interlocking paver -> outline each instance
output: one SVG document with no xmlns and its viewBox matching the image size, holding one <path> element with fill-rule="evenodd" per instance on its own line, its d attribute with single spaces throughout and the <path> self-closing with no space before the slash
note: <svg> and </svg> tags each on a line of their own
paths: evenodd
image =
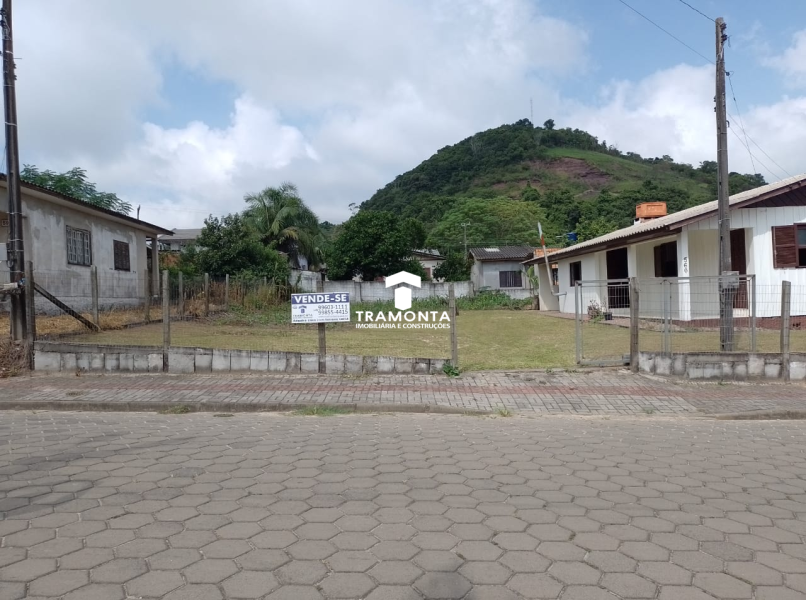
<svg viewBox="0 0 806 600">
<path fill-rule="evenodd" d="M 72 600 L 129 595 L 172 600 L 235 597 L 305 598 L 340 597 L 419 599 L 426 590 L 475 600 L 521 598 L 745 598 L 755 584 L 755 598 L 790 600 L 806 591 L 806 552 L 798 541 L 805 531 L 797 517 L 806 511 L 804 475 L 806 436 L 797 422 L 727 422 L 645 418 L 508 420 L 418 415 L 324 419 L 263 415 L 216 419 L 209 415 L 8 413 L 0 425 L 0 446 L 14 449 L 0 458 L 0 502 L 8 503 L 0 534 L 16 543 L 35 541 L 30 547 L 0 544 L 0 597 L 24 594 L 66 594 Z M 183 522 L 159 520 L 175 508 L 190 508 L 199 513 Z"/>
</svg>

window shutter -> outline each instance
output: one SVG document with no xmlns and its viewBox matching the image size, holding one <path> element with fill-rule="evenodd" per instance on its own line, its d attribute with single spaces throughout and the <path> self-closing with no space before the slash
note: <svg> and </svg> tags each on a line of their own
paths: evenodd
<svg viewBox="0 0 806 600">
<path fill-rule="evenodd" d="M 783 226 L 781 227 L 772 227 L 773 241 L 774 268 L 778 269 L 791 268 L 796 268 L 798 265 L 798 258 L 796 234 L 795 226 Z"/>
</svg>

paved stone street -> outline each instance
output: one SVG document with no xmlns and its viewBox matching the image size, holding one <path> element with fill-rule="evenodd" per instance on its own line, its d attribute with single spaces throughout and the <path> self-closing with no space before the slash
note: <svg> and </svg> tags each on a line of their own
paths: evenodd
<svg viewBox="0 0 806 600">
<path fill-rule="evenodd" d="M 322 418 L 260 413 L 221 418 L 208 413 L 170 416 L 140 413 L 8 412 L 0 421 L 0 597 L 77 600 L 266 598 L 271 600 L 346 599 L 387 600 L 446 599 L 518 599 L 607 600 L 641 598 L 668 600 L 748 599 L 789 600 L 806 598 L 806 428 L 800 421 L 720 421 L 679 417 L 532 417 L 502 418 L 412 414 L 356 415 Z"/>
<path fill-rule="evenodd" d="M 747 385 L 665 381 L 633 374 L 624 370 L 562 372 L 473 372 L 452 379 L 445 376 L 381 375 L 358 377 L 306 375 L 105 375 L 71 375 L 20 377 L 0 380 L 0 409 L 15 406 L 34 408 L 128 406 L 145 411 L 161 404 L 206 405 L 216 410 L 273 409 L 288 405 L 311 404 L 360 405 L 364 407 L 430 407 L 489 412 L 503 408 L 520 413 L 640 415 L 651 413 L 666 415 L 701 412 L 710 413 L 805 409 L 806 385 Z"/>
</svg>

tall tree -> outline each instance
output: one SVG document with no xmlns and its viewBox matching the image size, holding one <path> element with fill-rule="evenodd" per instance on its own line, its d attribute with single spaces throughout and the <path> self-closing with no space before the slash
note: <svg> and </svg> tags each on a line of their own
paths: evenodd
<svg viewBox="0 0 806 600">
<path fill-rule="evenodd" d="M 50 170 L 39 170 L 35 165 L 25 165 L 21 172 L 21 177 L 24 181 L 68 195 L 99 207 L 125 214 L 129 214 L 131 210 L 131 204 L 119 198 L 116 194 L 98 191 L 95 184 L 87 180 L 86 170 L 76 167 L 60 174 Z"/>
<path fill-rule="evenodd" d="M 294 266 L 300 267 L 300 257 L 305 257 L 309 267 L 318 267 L 322 261 L 321 248 L 322 239 L 318 219 L 311 209 L 307 206 L 299 195 L 297 187 L 293 183 L 285 182 L 278 187 L 267 187 L 258 193 L 244 196 L 249 208 L 244 213 L 247 224 L 252 227 L 266 246 L 286 253 Z"/>
<path fill-rule="evenodd" d="M 229 275 L 248 277 L 267 277 L 274 281 L 286 283 L 289 271 L 287 260 L 276 251 L 263 245 L 256 235 L 247 225 L 240 214 L 231 214 L 220 218 L 208 217 L 195 245 L 183 252 L 180 259 L 180 268 L 188 272 L 207 273 L 217 276 Z"/>
<path fill-rule="evenodd" d="M 411 258 L 411 251 L 422 244 L 422 227 L 410 220 L 402 220 L 394 214 L 386 212 L 360 211 L 343 224 L 342 229 L 334 243 L 332 258 L 328 264 L 329 276 L 333 279 L 350 279 L 357 274 L 370 281 L 381 276 L 386 276 L 405 270 L 424 277 L 426 273 L 419 262 Z"/>
<path fill-rule="evenodd" d="M 430 233 L 427 240 L 427 247 L 439 248 L 444 252 L 455 251 L 464 247 L 464 228 L 463 224 L 467 223 L 467 244 L 501 245 L 510 244 L 523 244 L 534 245 L 539 244 L 538 221 L 542 222 L 547 238 L 552 241 L 556 229 L 547 223 L 546 214 L 542 208 L 534 202 L 499 197 L 490 200 L 479 198 L 466 198 L 459 200 Z"/>
</svg>

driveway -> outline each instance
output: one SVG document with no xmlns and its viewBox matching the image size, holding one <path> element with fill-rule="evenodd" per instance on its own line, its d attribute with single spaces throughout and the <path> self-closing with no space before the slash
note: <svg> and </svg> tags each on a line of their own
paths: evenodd
<svg viewBox="0 0 806 600">
<path fill-rule="evenodd" d="M 512 599 L 613 600 L 617 598 L 790 600 L 806 598 L 806 491 L 806 428 L 798 421 L 716 421 L 683 417 L 483 417 L 407 414 L 306 417 L 259 413 L 222 417 L 211 414 L 8 412 L 0 420 L 0 598 L 215 600 L 220 598 L 413 600 L 420 599 L 508 600 Z"/>
</svg>

